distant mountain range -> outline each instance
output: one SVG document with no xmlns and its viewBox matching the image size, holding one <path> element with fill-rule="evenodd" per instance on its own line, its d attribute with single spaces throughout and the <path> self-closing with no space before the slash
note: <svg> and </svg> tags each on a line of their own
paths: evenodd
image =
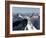
<svg viewBox="0 0 46 38">
<path fill-rule="evenodd" d="M 19 25 L 21 25 L 21 22 L 22 22 L 22 25 L 24 23 L 25 24 L 26 23 L 27 24 L 27 21 L 28 19 L 27 18 L 24 18 L 25 16 L 30 18 L 30 21 L 32 22 L 33 25 L 36 29 L 40 29 L 40 17 L 39 14 L 36 15 L 36 14 L 33 13 L 33 14 L 29 14 L 29 15 L 28 14 L 16 14 L 16 15 L 13 15 L 13 26 L 15 26 L 15 23 L 17 23 L 20 22 L 20 24 Z M 20 29 L 19 29 L 20 27 L 18 26 L 19 28 L 18 28 L 19 31 Z M 17 22 L 17 21 L 19 21 Z M 23 28 L 24 29 L 24 27 Z M 24 21 L 23 20 L 24 20 Z M 25 21 L 26 20 L 26 21 Z M 18 24 L 17 25 L 18 25 Z M 22 28 L 22 27 L 21 27 Z M 22 29 L 21 30 L 22 30 Z"/>
</svg>

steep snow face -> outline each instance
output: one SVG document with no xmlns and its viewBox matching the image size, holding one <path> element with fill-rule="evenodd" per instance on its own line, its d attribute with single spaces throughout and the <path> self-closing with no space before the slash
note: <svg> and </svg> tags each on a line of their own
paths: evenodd
<svg viewBox="0 0 46 38">
<path fill-rule="evenodd" d="M 17 15 L 23 19 L 27 19 L 28 21 L 27 26 L 26 24 L 25 30 L 36 30 L 36 29 L 33 25 L 31 21 L 31 18 L 27 16 L 24 16 L 23 18 L 23 16 L 19 14 L 20 15 Z"/>
<path fill-rule="evenodd" d="M 22 15 L 19 14 L 18 16 L 24 19 Z"/>
<path fill-rule="evenodd" d="M 36 29 L 33 25 L 30 19 L 31 18 L 27 16 L 24 18 L 27 18 L 28 22 L 26 28 L 25 26 L 25 30 L 36 30 Z"/>
</svg>

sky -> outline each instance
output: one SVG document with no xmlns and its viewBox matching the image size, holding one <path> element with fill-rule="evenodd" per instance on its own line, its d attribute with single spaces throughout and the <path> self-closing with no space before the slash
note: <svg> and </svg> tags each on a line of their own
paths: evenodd
<svg viewBox="0 0 46 38">
<path fill-rule="evenodd" d="M 33 13 L 40 13 L 40 8 L 32 8 L 20 7 L 14 7 L 12 8 L 12 12 L 13 14 L 20 13 L 25 14 L 30 13 L 28 14 Z"/>
</svg>

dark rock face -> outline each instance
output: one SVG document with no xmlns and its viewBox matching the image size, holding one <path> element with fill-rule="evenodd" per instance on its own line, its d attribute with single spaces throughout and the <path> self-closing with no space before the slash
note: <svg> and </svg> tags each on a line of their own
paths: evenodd
<svg viewBox="0 0 46 38">
<path fill-rule="evenodd" d="M 34 20 L 33 25 L 38 31 L 40 28 L 40 21 L 41 20 L 38 19 Z"/>
<path fill-rule="evenodd" d="M 26 19 L 17 19 L 13 24 L 13 30 L 24 30 L 27 24 L 28 20 Z"/>
<path fill-rule="evenodd" d="M 34 19 L 35 18 L 31 19 L 33 25 L 38 31 L 40 28 L 40 18 Z"/>
</svg>

